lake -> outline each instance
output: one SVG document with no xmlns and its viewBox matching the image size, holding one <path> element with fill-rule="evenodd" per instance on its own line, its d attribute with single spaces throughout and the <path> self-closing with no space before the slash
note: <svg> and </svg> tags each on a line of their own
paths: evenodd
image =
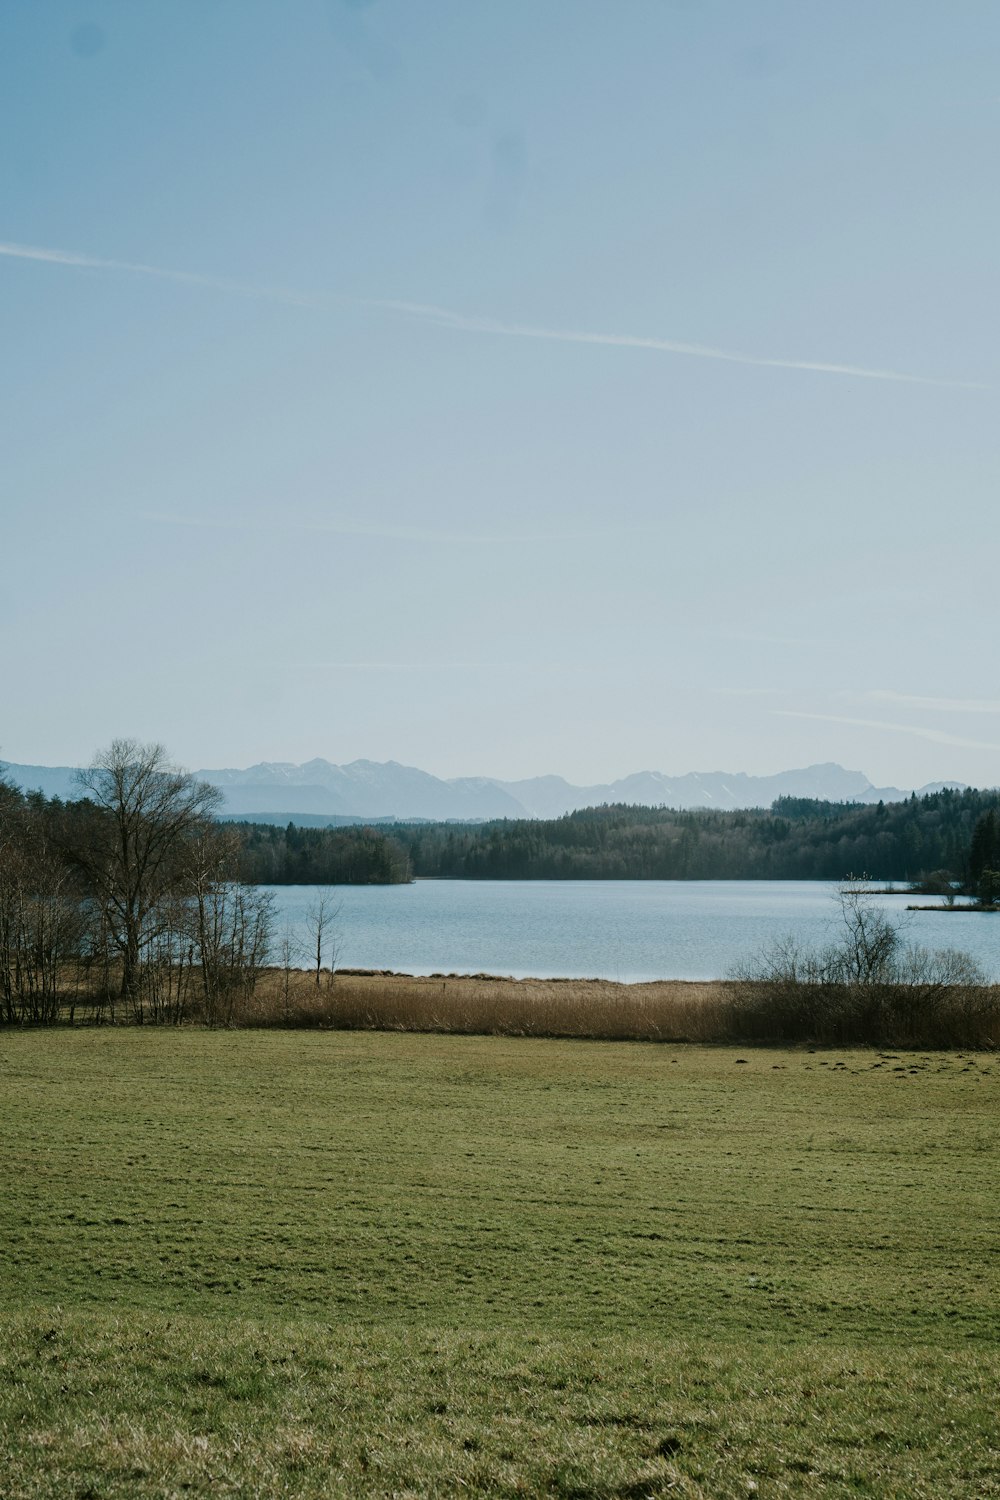
<svg viewBox="0 0 1000 1500">
<path fill-rule="evenodd" d="M 628 982 L 666 978 L 695 980 L 718 978 L 774 940 L 793 934 L 804 944 L 821 946 L 839 938 L 836 886 L 828 882 L 492 881 L 421 880 L 410 885 L 337 887 L 332 895 L 341 908 L 336 923 L 338 967 L 380 968 L 413 974 L 482 972 L 519 977 L 598 977 Z M 875 898 L 903 924 L 905 941 L 929 948 L 955 947 L 971 954 L 994 980 L 1000 977 L 1000 914 L 905 913 L 906 902 L 923 899 L 903 894 Z M 308 886 L 274 886 L 277 935 L 288 929 L 299 952 L 294 962 L 308 965 L 308 911 L 320 889 Z"/>
</svg>

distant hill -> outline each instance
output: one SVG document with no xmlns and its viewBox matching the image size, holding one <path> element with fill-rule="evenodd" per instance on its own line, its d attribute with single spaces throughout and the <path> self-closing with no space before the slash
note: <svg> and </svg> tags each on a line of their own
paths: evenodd
<svg viewBox="0 0 1000 1500">
<path fill-rule="evenodd" d="M 194 774 L 223 791 L 225 816 L 281 821 L 409 820 L 413 819 L 474 821 L 499 818 L 553 818 L 578 809 L 610 803 L 682 809 L 703 808 L 730 810 L 770 806 L 777 797 L 815 798 L 833 802 L 899 802 L 911 794 L 896 787 L 875 787 L 864 774 L 829 762 L 759 777 L 740 772 L 694 772 L 674 777 L 655 771 L 636 772 L 612 783 L 577 786 L 554 774 L 510 782 L 488 777 L 441 779 L 419 769 L 394 762 L 355 761 L 339 766 L 319 757 L 303 764 L 263 762 L 245 769 L 201 769 Z M 65 799 L 79 796 L 75 768 L 7 764 L 7 775 L 22 788 Z M 964 783 L 948 782 L 917 788 L 918 796 L 948 787 L 964 790 Z"/>
</svg>

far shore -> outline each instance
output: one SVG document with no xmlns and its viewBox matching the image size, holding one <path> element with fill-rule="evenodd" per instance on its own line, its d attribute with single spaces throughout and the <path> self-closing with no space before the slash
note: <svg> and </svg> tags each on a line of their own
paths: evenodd
<svg viewBox="0 0 1000 1500">
<path fill-rule="evenodd" d="M 957 901 L 953 904 L 908 904 L 905 910 L 916 912 L 958 912 L 988 914 L 1000 912 L 1000 906 L 994 905 L 986 905 L 973 901 L 959 902 Z"/>
</svg>

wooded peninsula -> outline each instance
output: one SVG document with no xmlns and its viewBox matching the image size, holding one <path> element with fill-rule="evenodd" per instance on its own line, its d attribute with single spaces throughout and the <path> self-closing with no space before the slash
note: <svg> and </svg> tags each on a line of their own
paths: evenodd
<svg viewBox="0 0 1000 1500">
<path fill-rule="evenodd" d="M 253 883 L 399 883 L 413 878 L 665 880 L 682 879 L 843 879 L 851 874 L 898 880 L 941 894 L 958 888 L 992 902 L 996 896 L 980 889 L 1000 867 L 1000 790 L 944 790 L 898 803 L 846 804 L 787 797 L 762 810 L 716 811 L 610 805 L 573 812 L 552 820 L 501 820 L 476 824 L 406 822 L 362 827 L 311 828 L 238 822 L 242 878 Z"/>
</svg>

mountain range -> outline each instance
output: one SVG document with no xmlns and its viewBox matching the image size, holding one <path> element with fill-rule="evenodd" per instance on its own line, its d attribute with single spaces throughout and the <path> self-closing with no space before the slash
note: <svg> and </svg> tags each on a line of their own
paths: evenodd
<svg viewBox="0 0 1000 1500">
<path fill-rule="evenodd" d="M 638 772 L 613 782 L 579 787 L 554 774 L 514 781 L 485 777 L 441 779 L 419 769 L 394 762 L 355 761 L 339 766 L 319 757 L 303 764 L 262 762 L 245 769 L 202 769 L 194 775 L 220 788 L 224 796 L 223 814 L 269 820 L 359 821 L 379 819 L 478 820 L 501 818 L 553 818 L 582 807 L 616 803 L 689 809 L 700 807 L 727 809 L 765 807 L 781 796 L 818 798 L 826 801 L 872 803 L 904 800 L 911 793 L 894 787 L 875 787 L 863 773 L 824 763 L 765 776 L 720 772 L 694 772 L 676 777 L 653 771 Z M 79 796 L 75 768 L 6 764 L 6 773 L 16 785 L 66 799 Z M 919 795 L 964 784 L 938 782 L 916 789 Z"/>
</svg>

